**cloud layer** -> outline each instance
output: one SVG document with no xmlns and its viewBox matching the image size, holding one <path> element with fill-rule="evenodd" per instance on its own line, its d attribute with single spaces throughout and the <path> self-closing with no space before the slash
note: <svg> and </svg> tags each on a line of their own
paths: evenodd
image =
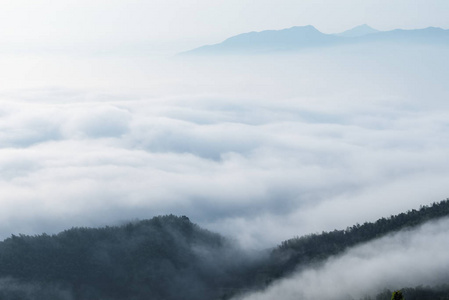
<svg viewBox="0 0 449 300">
<path fill-rule="evenodd" d="M 1 90 L 0 99 L 0 235 L 3 239 L 13 233 L 55 232 L 71 226 L 96 226 L 171 213 L 189 216 L 195 222 L 236 238 L 244 247 L 268 247 L 296 235 L 338 228 L 375 219 L 446 198 L 449 175 L 447 89 L 449 63 L 442 49 L 430 49 L 382 51 L 352 48 L 274 58 L 260 57 L 253 60 L 233 58 L 204 61 L 187 61 L 176 59 L 165 66 L 144 60 L 67 60 L 59 67 L 65 76 L 54 74 L 35 85 L 39 72 L 30 70 L 23 84 L 34 88 Z M 56 70 L 59 61 L 52 63 L 49 59 L 48 70 Z M 17 65 L 26 70 L 29 65 Z"/>
</svg>

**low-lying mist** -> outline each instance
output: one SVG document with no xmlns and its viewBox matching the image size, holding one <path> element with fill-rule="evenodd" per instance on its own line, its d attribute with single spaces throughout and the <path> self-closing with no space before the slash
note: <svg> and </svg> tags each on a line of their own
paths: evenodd
<svg viewBox="0 0 449 300">
<path fill-rule="evenodd" d="M 73 226 L 98 226 L 162 214 L 186 215 L 204 227 L 234 237 L 246 248 L 270 247 L 292 236 L 332 229 L 375 219 L 447 197 L 447 183 L 449 179 L 447 89 L 449 62 L 444 48 L 422 46 L 414 49 L 403 47 L 338 47 L 282 56 L 183 58 L 158 59 L 139 55 L 85 55 L 5 54 L 1 59 L 0 118 L 0 237 L 4 238 L 13 233 L 54 233 Z"/>
<path fill-rule="evenodd" d="M 447 251 L 449 244 L 449 218 L 440 221 L 428 223 L 417 229 L 401 231 L 397 233 L 351 249 L 342 255 L 330 259 L 321 265 L 303 269 L 287 279 L 283 279 L 270 285 L 266 290 L 239 297 L 234 299 L 251 300 L 278 299 L 282 300 L 299 299 L 361 299 L 367 296 L 374 296 L 384 289 L 397 290 L 408 287 L 445 284 L 449 278 L 448 270 L 449 262 Z"/>
</svg>

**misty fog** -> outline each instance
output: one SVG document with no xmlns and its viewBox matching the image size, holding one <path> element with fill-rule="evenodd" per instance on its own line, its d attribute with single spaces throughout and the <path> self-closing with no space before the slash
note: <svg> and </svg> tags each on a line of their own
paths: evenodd
<svg viewBox="0 0 449 300">
<path fill-rule="evenodd" d="M 316 299 L 318 294 L 320 299 L 361 299 L 366 296 L 374 296 L 385 288 L 394 290 L 421 285 L 433 286 L 447 283 L 448 277 L 447 270 L 449 266 L 449 260 L 447 256 L 447 249 L 449 245 L 449 237 L 448 232 L 449 220 L 446 218 L 437 222 L 428 223 L 416 229 L 403 231 L 365 244 L 351 249 L 342 255 L 330 259 L 321 265 L 305 269 L 286 279 L 281 280 L 269 286 L 266 290 L 239 297 L 234 299 L 254 300 L 275 299 L 285 300 L 296 299 Z"/>
<path fill-rule="evenodd" d="M 1 204 L 0 209 L 0 237 L 4 238 L 13 233 L 54 233 L 72 226 L 97 226 L 170 213 L 189 216 L 197 224 L 235 238 L 245 248 L 266 248 L 293 236 L 339 228 L 393 214 L 446 198 L 449 175 L 448 101 L 449 61 L 446 48 L 434 46 L 407 47 L 375 45 L 310 50 L 291 55 L 243 57 L 235 56 L 199 58 L 176 56 L 167 58 L 147 56 L 140 52 L 98 53 L 3 53 L 0 59 L 0 171 Z"/>
</svg>

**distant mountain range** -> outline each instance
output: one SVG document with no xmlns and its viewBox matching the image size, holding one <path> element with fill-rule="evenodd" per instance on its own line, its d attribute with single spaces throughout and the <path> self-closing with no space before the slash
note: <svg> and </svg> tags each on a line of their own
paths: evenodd
<svg viewBox="0 0 449 300">
<path fill-rule="evenodd" d="M 409 30 L 397 29 L 389 31 L 379 31 L 364 24 L 343 32 L 335 34 L 326 34 L 319 31 L 314 27 L 310 25 L 306 26 L 296 26 L 291 28 L 279 30 L 269 30 L 258 32 L 252 32 L 240 34 L 229 38 L 221 43 L 212 45 L 206 45 L 180 54 L 208 55 L 223 54 L 260 54 L 276 52 L 287 52 L 298 51 L 302 49 L 352 44 L 385 42 L 390 43 L 444 44 L 449 46 L 449 30 L 434 27 L 430 27 L 422 29 Z"/>
</svg>

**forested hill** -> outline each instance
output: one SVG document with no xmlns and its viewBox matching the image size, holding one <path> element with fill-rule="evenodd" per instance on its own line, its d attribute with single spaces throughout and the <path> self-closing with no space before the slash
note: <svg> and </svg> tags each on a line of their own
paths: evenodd
<svg viewBox="0 0 449 300">
<path fill-rule="evenodd" d="M 115 227 L 95 228 L 74 228 L 55 235 L 13 236 L 0 243 L 0 276 L 7 284 L 0 284 L 0 299 L 172 299 L 189 299 L 196 300 L 217 298 L 227 286 L 235 286 L 235 276 L 240 273 L 239 269 L 247 270 L 253 260 L 240 252 L 221 236 L 203 229 L 193 223 L 186 217 L 178 217 L 169 215 Z"/>
<path fill-rule="evenodd" d="M 227 299 L 240 292 L 263 287 L 272 281 L 286 276 L 295 269 L 322 261 L 349 248 L 393 232 L 416 226 L 449 215 L 449 200 L 441 202 L 387 218 L 383 218 L 373 223 L 358 224 L 343 230 L 337 230 L 295 238 L 282 243 L 270 252 L 247 252 L 240 250 L 224 237 L 201 228 L 190 221 L 187 217 L 163 216 L 113 227 L 95 228 L 73 228 L 55 235 L 13 236 L 0 243 L 0 299 L 81 299 L 85 300 L 146 299 L 188 300 L 217 299 Z"/>
<path fill-rule="evenodd" d="M 406 228 L 411 228 L 422 224 L 428 221 L 437 219 L 442 217 L 449 216 L 449 199 L 427 206 L 423 206 L 418 210 L 413 209 L 405 213 L 401 213 L 397 215 L 393 215 L 388 218 L 382 218 L 373 223 L 365 222 L 363 225 L 357 224 L 344 230 L 336 230 L 319 234 L 312 234 L 291 239 L 283 242 L 275 249 L 271 253 L 269 273 L 273 279 L 284 276 L 299 266 L 323 260 L 333 255 L 339 254 L 349 248 Z"/>
</svg>

